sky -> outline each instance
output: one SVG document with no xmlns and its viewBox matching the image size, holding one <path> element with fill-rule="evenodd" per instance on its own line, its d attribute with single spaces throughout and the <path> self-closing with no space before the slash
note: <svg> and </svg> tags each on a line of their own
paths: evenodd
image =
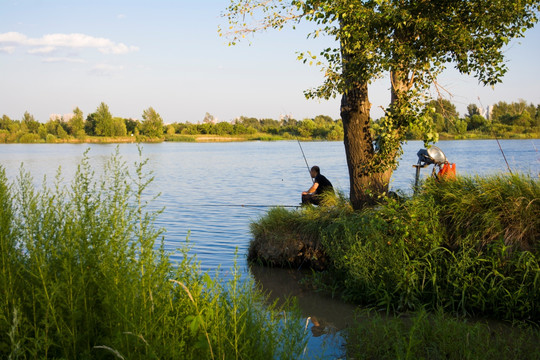
<svg viewBox="0 0 540 360">
<path fill-rule="evenodd" d="M 320 70 L 296 60 L 299 52 L 333 45 L 329 39 L 316 41 L 306 38 L 309 26 L 261 33 L 235 46 L 228 46 L 228 40 L 218 36 L 218 25 L 227 28 L 226 20 L 221 16 L 230 0 L 155 0 L 151 1 L 129 0 L 0 0 L 0 115 L 4 114 L 13 119 L 21 119 L 26 110 L 40 122 L 46 122 L 52 114 L 70 114 L 76 106 L 86 115 L 95 111 L 102 101 L 107 104 L 113 116 L 141 119 L 143 111 L 153 106 L 166 123 L 183 122 L 198 123 L 209 113 L 220 121 L 230 121 L 240 116 L 278 119 L 285 114 L 299 120 L 322 115 L 339 118 L 340 99 L 322 100 L 306 100 L 302 91 L 321 85 L 323 78 Z M 450 70 L 441 75 L 439 83 L 445 90 L 442 95 L 455 104 L 461 115 L 465 115 L 467 105 L 474 103 L 483 108 L 501 101 L 511 102 L 523 99 L 529 103 L 540 104 L 540 29 L 539 25 L 526 33 L 524 38 L 512 42 L 505 52 L 508 71 L 502 82 L 493 88 L 480 85 L 475 79 Z M 383 77 L 369 87 L 373 118 L 379 118 L 390 101 L 389 80 Z"/>
</svg>

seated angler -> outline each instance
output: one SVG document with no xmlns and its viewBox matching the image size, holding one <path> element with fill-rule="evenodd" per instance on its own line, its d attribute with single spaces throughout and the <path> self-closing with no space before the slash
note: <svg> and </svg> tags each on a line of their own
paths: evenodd
<svg viewBox="0 0 540 360">
<path fill-rule="evenodd" d="M 334 192 L 333 186 L 329 180 L 325 176 L 320 173 L 320 168 L 317 166 L 313 166 L 310 171 L 311 177 L 314 179 L 313 184 L 309 190 L 302 192 L 302 204 L 310 204 L 319 205 L 321 200 L 321 194 L 328 191 Z"/>
</svg>

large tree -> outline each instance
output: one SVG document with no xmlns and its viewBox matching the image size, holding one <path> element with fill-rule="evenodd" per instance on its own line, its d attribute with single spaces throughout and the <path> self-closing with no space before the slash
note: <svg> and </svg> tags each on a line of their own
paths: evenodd
<svg viewBox="0 0 540 360">
<path fill-rule="evenodd" d="M 513 1 L 501 0 L 300 0 L 232 0 L 224 14 L 230 25 L 229 30 L 221 31 L 231 38 L 231 45 L 240 40 L 247 34 L 271 28 L 281 29 L 289 22 L 311 21 L 315 29 L 308 36 L 316 37 L 324 35 L 334 38 L 336 46 L 325 49 L 316 57 L 310 53 L 301 54 L 301 58 L 310 62 L 314 60 L 324 68 L 325 82 L 319 87 L 306 91 L 308 98 L 326 98 L 341 95 L 341 115 L 344 127 L 344 140 L 350 179 L 350 198 L 355 209 L 372 203 L 386 191 L 408 128 L 414 124 L 423 130 L 426 142 L 437 140 L 429 118 L 422 114 L 423 95 L 447 64 L 452 64 L 462 73 L 475 75 L 482 84 L 494 85 L 499 82 L 506 71 L 503 50 L 510 40 L 521 36 L 536 23 L 540 0 Z M 381 123 L 383 131 L 373 140 L 370 130 L 370 106 L 368 88 L 370 82 L 386 73 L 391 76 L 391 102 Z"/>
<path fill-rule="evenodd" d="M 84 130 L 84 119 L 82 110 L 78 107 L 76 107 L 73 111 L 73 117 L 71 117 L 68 121 L 68 126 L 70 135 L 77 136 L 83 136 L 85 135 Z"/>
<path fill-rule="evenodd" d="M 160 138 L 164 136 L 163 128 L 164 124 L 160 114 L 155 111 L 152 107 L 147 108 L 149 109 L 144 110 L 142 116 L 143 120 L 141 126 L 141 134 L 147 136 L 155 138 Z"/>
<path fill-rule="evenodd" d="M 102 101 L 96 110 L 93 117 L 95 121 L 94 133 L 98 136 L 114 136 L 115 134 L 114 132 L 113 119 L 108 106 Z"/>
</svg>

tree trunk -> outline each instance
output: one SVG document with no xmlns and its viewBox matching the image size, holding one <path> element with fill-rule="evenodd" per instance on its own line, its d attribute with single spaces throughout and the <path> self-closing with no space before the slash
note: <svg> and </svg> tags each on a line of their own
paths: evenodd
<svg viewBox="0 0 540 360">
<path fill-rule="evenodd" d="M 368 95 L 368 86 L 367 82 L 359 83 L 343 94 L 341 104 L 341 117 L 343 122 L 344 132 L 344 142 L 349 173 L 350 183 L 350 199 L 354 209 L 360 209 L 365 206 L 374 204 L 380 195 L 387 192 L 390 178 L 392 173 L 392 168 L 381 172 L 375 171 L 377 158 L 370 130 L 370 105 Z"/>
</svg>

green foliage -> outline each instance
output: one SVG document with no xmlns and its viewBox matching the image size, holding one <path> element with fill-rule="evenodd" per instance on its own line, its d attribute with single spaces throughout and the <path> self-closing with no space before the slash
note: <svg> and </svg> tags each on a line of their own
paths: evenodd
<svg viewBox="0 0 540 360">
<path fill-rule="evenodd" d="M 419 312 L 399 317 L 385 317 L 373 311 L 364 311 L 357 314 L 356 322 L 348 331 L 346 337 L 347 357 L 357 359 L 487 359 L 535 359 L 540 358 L 540 333 L 538 329 L 529 327 L 521 328 L 517 327 L 513 328 L 502 324 L 489 324 L 452 318 L 437 311 L 433 316 L 420 309 Z"/>
<path fill-rule="evenodd" d="M 265 298 L 255 290 L 252 282 L 242 280 L 235 265 L 232 278 L 227 282 L 200 272 L 194 258 L 188 255 L 188 244 L 180 249 L 180 262 L 173 265 L 163 247 L 163 229 L 155 228 L 154 223 L 160 211 L 149 211 L 152 198 L 145 194 L 152 181 L 152 174 L 146 171 L 147 160 L 141 159 L 131 171 L 119 156 L 117 150 L 104 167 L 101 178 L 96 178 L 86 153 L 71 184 L 66 186 L 59 171 L 52 187 L 34 188 L 31 176 L 21 168 L 17 182 L 11 184 L 7 181 L 4 169 L 0 169 L 0 358 L 101 359 L 120 358 L 133 359 L 254 359 L 297 358 L 305 345 L 305 330 L 296 314 L 274 306 L 264 307 Z"/>
</svg>

